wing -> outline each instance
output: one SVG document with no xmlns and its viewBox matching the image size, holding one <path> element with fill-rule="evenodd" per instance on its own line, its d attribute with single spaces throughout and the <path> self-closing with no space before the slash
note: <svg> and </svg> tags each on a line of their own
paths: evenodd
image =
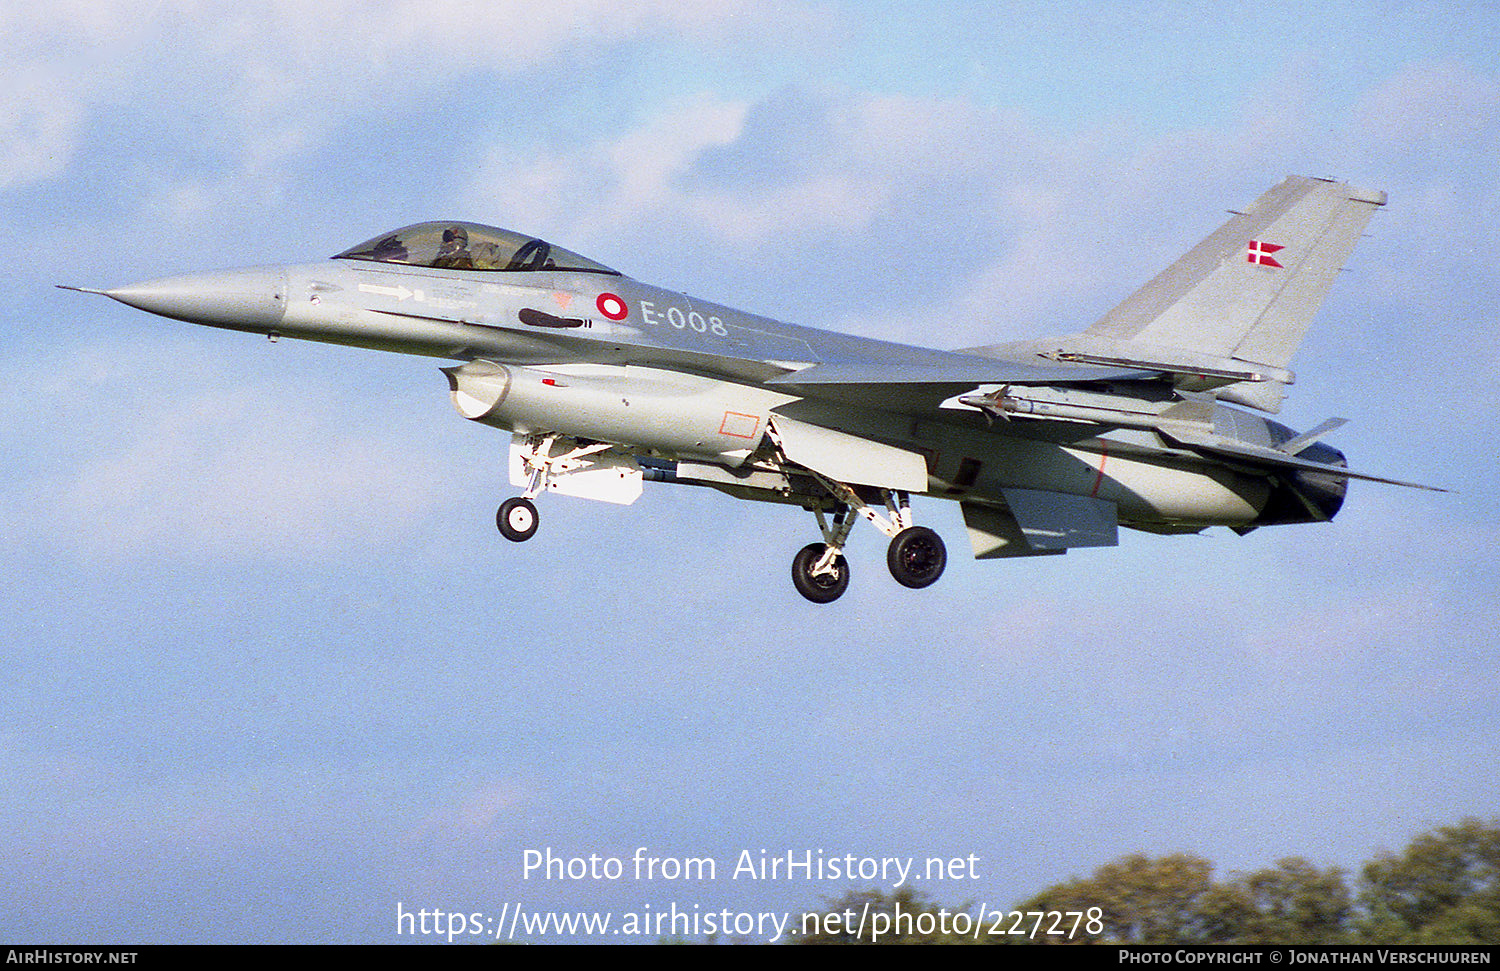
<svg viewBox="0 0 1500 971">
<path fill-rule="evenodd" d="M 814 392 L 832 386 L 889 386 L 893 388 L 916 386 L 967 387 L 984 384 L 1065 385 L 1114 380 L 1155 379 L 1159 374 L 1138 367 L 1053 362 L 1038 358 L 1031 360 L 992 357 L 954 352 L 928 352 L 915 361 L 909 353 L 901 360 L 858 360 L 822 363 L 772 379 L 766 384 Z"/>
</svg>

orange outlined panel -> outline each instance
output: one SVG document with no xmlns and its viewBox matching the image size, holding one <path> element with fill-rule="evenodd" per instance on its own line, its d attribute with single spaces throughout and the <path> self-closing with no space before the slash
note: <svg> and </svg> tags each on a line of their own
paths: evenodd
<svg viewBox="0 0 1500 971">
<path fill-rule="evenodd" d="M 722 435 L 746 439 L 755 439 L 759 426 L 759 416 L 726 411 L 718 433 Z"/>
</svg>

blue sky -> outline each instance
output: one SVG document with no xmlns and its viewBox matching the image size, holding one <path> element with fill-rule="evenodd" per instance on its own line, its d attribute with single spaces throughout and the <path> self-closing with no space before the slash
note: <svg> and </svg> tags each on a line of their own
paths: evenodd
<svg viewBox="0 0 1500 971">
<path fill-rule="evenodd" d="M 3 283 L 3 632 L 10 702 L 0 715 L 0 938 L 18 941 L 396 941 L 396 904 L 456 911 L 688 908 L 794 912 L 851 888 L 842 881 L 541 881 L 523 878 L 522 854 L 712 856 L 727 870 L 740 852 L 978 857 L 978 879 L 920 887 L 938 900 L 1003 906 L 1126 852 L 1199 852 L 1228 872 L 1295 855 L 1350 867 L 1433 826 L 1497 811 L 1496 435 L 1500 83 L 1494 10 L 1483 4 L 905 4 L 573 3 L 96 3 L 4 8 L 0 23 L 0 211 L 14 259 Z M 1283 420 L 1305 429 L 1334 414 L 1352 419 L 1333 439 L 1360 470 L 1449 486 L 1451 496 L 1357 483 L 1335 524 L 1178 538 L 1126 534 L 1120 547 L 1014 564 L 954 559 L 939 585 L 914 593 L 886 577 L 879 536 L 855 530 L 851 592 L 830 608 L 803 603 L 787 577 L 790 555 L 816 536 L 809 516 L 661 486 L 628 510 L 549 496 L 536 539 L 513 547 L 493 531 L 493 508 L 505 495 L 505 436 L 456 417 L 432 361 L 195 329 L 52 286 L 114 285 L 202 268 L 317 260 L 398 224 L 453 216 L 535 232 L 642 279 L 797 322 L 944 348 L 1078 331 L 1261 192 L 1294 171 L 1390 192 L 1305 343 Z M 917 512 L 962 550 L 958 509 L 934 500 Z"/>
</svg>

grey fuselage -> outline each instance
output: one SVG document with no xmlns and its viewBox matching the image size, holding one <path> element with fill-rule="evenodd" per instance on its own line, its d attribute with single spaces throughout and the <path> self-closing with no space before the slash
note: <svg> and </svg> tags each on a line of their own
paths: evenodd
<svg viewBox="0 0 1500 971">
<path fill-rule="evenodd" d="M 197 274 L 104 291 L 115 299 L 152 312 L 216 327 L 501 366 L 506 380 L 458 400 L 464 389 L 454 384 L 455 402 L 465 416 L 520 433 L 547 432 L 613 444 L 662 460 L 716 464 L 739 475 L 713 484 L 742 497 L 809 504 L 809 493 L 789 486 L 798 471 L 766 439 L 776 415 L 921 455 L 927 473 L 920 492 L 970 503 L 1005 505 L 1004 489 L 1017 489 L 1084 497 L 1115 504 L 1120 525 L 1169 532 L 1331 518 L 1343 497 L 1343 481 L 1321 484 L 1319 509 L 1277 499 L 1278 477 L 1173 444 L 1152 428 L 1170 396 L 1139 371 L 941 351 L 849 336 L 775 321 L 608 273 L 544 269 L 509 272 L 410 266 L 357 259 L 336 259 L 320 263 Z M 1004 420 L 950 401 L 975 387 L 1029 387 L 1025 400 L 1115 412 L 1136 411 L 1149 417 L 1138 428 L 1056 418 Z M 1215 403 L 1209 423 L 1247 441 L 1273 446 L 1293 433 L 1275 423 Z M 775 488 L 759 489 L 750 469 L 779 473 Z M 1315 444 L 1321 461 L 1343 463 L 1335 450 Z"/>
</svg>

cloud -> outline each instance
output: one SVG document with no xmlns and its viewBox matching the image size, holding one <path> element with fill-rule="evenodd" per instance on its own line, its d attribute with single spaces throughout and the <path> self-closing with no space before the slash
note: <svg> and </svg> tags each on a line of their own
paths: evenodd
<svg viewBox="0 0 1500 971">
<path fill-rule="evenodd" d="M 529 785 L 510 779 L 465 778 L 460 780 L 460 791 L 450 794 L 451 798 L 428 814 L 407 837 L 409 841 L 480 839 L 492 837 L 496 829 L 520 814 L 527 804 L 536 800 L 536 794 Z"/>
<path fill-rule="evenodd" d="M 83 108 L 64 86 L 54 85 L 43 73 L 30 65 L 0 67 L 0 84 L 8 94 L 0 104 L 0 142 L 8 147 L 0 161 L 0 193 L 17 186 L 54 177 L 63 170 L 76 149 L 80 136 Z"/>
<path fill-rule="evenodd" d="M 378 422 L 347 426 L 333 416 L 360 416 L 364 411 L 356 401 L 328 402 L 340 396 L 326 385 L 251 377 L 215 357 L 164 341 L 154 355 L 95 347 L 79 350 L 45 366 L 22 361 L 11 366 L 10 387 L 31 389 L 26 399 L 58 403 L 42 421 L 33 413 L 11 425 L 16 435 L 8 445 L 30 456 L 6 497 L 7 516 L 18 525 L 16 537 L 84 561 L 119 561 L 144 556 L 228 557 L 291 556 L 320 559 L 345 555 L 358 548 L 391 547 L 447 500 L 460 473 L 446 460 Z M 110 428 L 116 437 L 94 441 L 94 429 Z"/>
<path fill-rule="evenodd" d="M 1441 157 L 1469 147 L 1493 148 L 1493 133 L 1500 124 L 1500 78 L 1479 72 L 1458 61 L 1423 61 L 1408 66 L 1363 96 L 1355 107 L 1353 127 L 1387 149 Z"/>
<path fill-rule="evenodd" d="M 1274 101 L 1248 97 L 1224 124 L 1158 133 L 1113 117 L 1065 134 L 1026 112 L 989 105 L 966 93 L 938 96 L 872 93 L 827 86 L 791 85 L 746 102 L 707 94 L 659 109 L 625 133 L 605 132 L 538 152 L 509 138 L 492 147 L 466 194 L 475 210 L 502 212 L 645 278 L 675 285 L 705 280 L 717 288 L 702 295 L 806 323 L 918 343 L 957 346 L 1080 330 L 1209 233 L 1225 218 L 1289 173 L 1343 173 L 1359 184 L 1392 190 L 1392 202 L 1356 256 L 1356 267 L 1379 265 L 1363 286 L 1386 302 L 1436 314 L 1452 297 L 1448 277 L 1474 282 L 1464 290 L 1483 295 L 1500 265 L 1493 229 L 1500 193 L 1475 159 L 1473 178 L 1407 181 L 1387 161 L 1415 150 L 1434 133 L 1477 124 L 1459 143 L 1488 147 L 1498 134 L 1489 78 L 1446 65 L 1414 67 L 1381 83 L 1349 123 L 1329 126 L 1312 58 L 1294 56 L 1260 78 L 1257 87 L 1281 93 Z M 1342 283 L 1334 296 L 1345 303 L 1359 295 Z"/>
<path fill-rule="evenodd" d="M 338 0 L 312 5 L 295 0 L 272 0 L 253 9 L 224 0 L 163 0 L 148 6 L 110 0 L 100 3 L 66 3 L 11 12 L 0 45 L 0 78 L 9 94 L 0 119 L 8 150 L 0 169 L 0 192 L 55 177 L 80 157 L 84 134 L 113 143 L 107 150 L 127 168 L 112 173 L 116 181 L 138 168 L 144 190 L 165 182 L 164 195 L 183 198 L 176 184 L 192 184 L 204 201 L 190 216 L 200 220 L 236 192 L 277 200 L 293 174 L 287 169 L 356 126 L 394 126 L 438 100 L 447 103 L 460 91 L 474 109 L 497 99 L 496 83 L 571 76 L 561 64 L 636 45 L 689 43 L 699 50 L 750 43 L 765 45 L 769 27 L 795 32 L 828 32 L 833 16 L 818 6 L 793 4 L 770 10 L 746 0 L 650 0 L 626 5 L 600 0 L 497 0 L 491 3 Z M 150 159 L 142 154 L 169 141 L 181 150 Z"/>
<path fill-rule="evenodd" d="M 349 543 L 384 545 L 393 541 L 412 520 L 420 521 L 436 502 L 438 491 L 418 474 L 424 459 L 385 442 L 344 435 L 286 404 L 267 405 L 267 399 L 286 398 L 283 389 L 244 387 L 225 392 L 186 394 L 146 417 L 116 453 L 93 460 L 55 494 L 54 520 L 97 525 L 68 531 L 79 553 L 88 558 L 192 549 L 222 554 L 259 555 L 275 551 L 327 555 L 340 551 Z"/>
<path fill-rule="evenodd" d="M 1419 64 L 1378 82 L 1352 121 L 1302 59 L 1268 76 L 1262 32 L 1205 44 L 1161 79 L 1062 58 L 1042 39 L 1043 73 L 988 23 L 936 55 L 872 17 L 857 27 L 896 57 L 855 67 L 833 12 L 727 2 L 273 3 L 66 1 L 3 13 L 0 183 L 28 257 L 11 277 L 10 358 L 0 364 L 0 500 L 12 557 L 9 681 L 25 686 L 6 726 L 11 923 L 35 938 L 328 939 L 389 940 L 392 899 L 485 903 L 517 876 L 514 846 L 798 846 L 813 838 L 982 853 L 991 900 L 1023 892 L 1116 851 L 1189 847 L 1257 866 L 1289 850 L 1353 861 L 1418 815 L 1485 805 L 1494 711 L 1494 585 L 1485 434 L 1494 392 L 1494 78 L 1462 65 Z M 433 521 L 456 496 L 503 488 L 499 463 L 476 471 L 430 444 L 450 427 L 496 459 L 506 438 L 452 417 L 438 382 L 402 398 L 397 378 L 431 363 L 284 341 L 268 365 L 239 337 L 164 323 L 51 288 L 258 260 L 322 257 L 385 227 L 449 213 L 534 231 L 652 280 L 806 323 L 943 346 L 1074 330 L 1289 171 L 1342 174 L 1393 194 L 1330 303 L 1370 310 L 1314 329 L 1337 375 L 1298 386 L 1309 409 L 1344 391 L 1357 425 L 1340 440 L 1357 468 L 1458 486 L 1468 499 L 1356 485 L 1337 524 L 1196 539 L 1126 536 L 1122 548 L 1016 563 L 969 562 L 954 504 L 927 502 L 917 514 L 950 537 L 951 572 L 933 591 L 903 591 L 884 575 L 882 537 L 855 533 L 855 588 L 821 612 L 791 592 L 782 557 L 816 535 L 806 514 L 663 485 L 629 510 L 557 498 L 536 541 L 510 548 L 475 509 L 452 531 Z M 1109 113 L 1131 103 L 1129 90 L 1163 95 L 1164 114 L 1213 123 L 1164 131 Z M 1020 818 L 1054 818 L 1066 836 L 1015 851 L 1006 829 Z M 956 80 L 952 63 L 969 59 L 1004 83 Z M 1430 451 L 1425 472 L 1370 443 Z M 1076 101 L 1047 89 L 1064 72 L 1084 79 Z M 1269 104 L 1232 106 L 1237 84 Z M 1469 382 L 1487 360 L 1488 394 Z M 805 59 L 782 47 L 830 45 Z M 609 905 L 639 905 L 622 885 Z"/>
<path fill-rule="evenodd" d="M 493 146 L 476 168 L 463 194 L 468 209 L 508 213 L 514 225 L 536 233 L 566 234 L 568 246 L 582 246 L 630 232 L 654 214 L 670 219 L 682 209 L 674 183 L 705 151 L 733 140 L 743 123 L 745 105 L 716 98 L 702 97 L 668 106 L 632 132 L 561 151 L 506 142 Z"/>
<path fill-rule="evenodd" d="M 747 289 L 785 294 L 823 317 L 797 319 L 883 337 L 956 346 L 1033 335 L 1039 323 L 1056 333 L 1080 329 L 1210 231 L 1223 208 L 1242 205 L 1286 174 L 1283 162 L 1268 171 L 1255 158 L 1269 146 L 1299 142 L 1308 99 L 1298 94 L 1272 110 L 1251 103 L 1233 124 L 1156 139 L 1119 121 L 1065 135 L 1025 112 L 988 105 L 966 94 L 924 96 L 792 85 L 747 102 L 707 94 L 665 107 L 625 133 L 603 133 L 566 148 L 524 146 L 508 138 L 492 147 L 465 194 L 475 210 L 502 212 L 585 250 L 612 248 L 639 261 L 604 258 L 642 276 L 662 265 L 675 273 L 691 254 L 713 253 L 750 269 L 716 268 L 749 281 Z"/>
</svg>

